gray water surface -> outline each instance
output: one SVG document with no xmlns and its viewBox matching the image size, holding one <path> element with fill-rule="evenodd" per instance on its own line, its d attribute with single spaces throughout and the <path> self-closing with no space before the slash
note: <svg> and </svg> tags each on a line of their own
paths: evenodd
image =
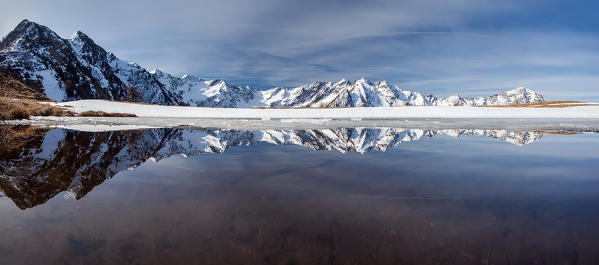
<svg viewBox="0 0 599 265">
<path fill-rule="evenodd" d="M 599 136 L 595 134 L 575 134 L 571 132 L 479 129 L 452 129 L 352 128 L 284 130 L 184 129 L 160 129 L 102 132 L 91 132 L 23 126 L 0 128 L 0 190 L 0 250 L 1 264 L 599 264 L 599 156 Z"/>
</svg>

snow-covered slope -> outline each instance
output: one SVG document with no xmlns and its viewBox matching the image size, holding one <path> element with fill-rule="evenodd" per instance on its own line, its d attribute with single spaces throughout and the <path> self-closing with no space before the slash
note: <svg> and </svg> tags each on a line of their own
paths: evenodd
<svg viewBox="0 0 599 265">
<path fill-rule="evenodd" d="M 149 160 L 156 161 L 178 154 L 191 155 L 202 153 L 222 153 L 235 146 L 248 146 L 262 142 L 278 145 L 297 145 L 320 151 L 358 152 L 383 151 L 396 147 L 405 142 L 414 141 L 437 135 L 446 135 L 454 137 L 465 135 L 478 135 L 487 136 L 521 146 L 535 141 L 542 137 L 542 133 L 522 131 L 494 130 L 466 130 L 456 129 L 435 131 L 431 130 L 392 128 L 350 128 L 295 130 L 265 130 L 257 131 L 212 129 L 208 130 L 159 129 L 103 132 L 86 132 L 57 129 L 47 131 L 33 127 L 21 127 L 16 129 L 0 128 L 0 135 L 10 137 L 7 133 L 17 134 L 20 144 L 10 143 L 10 147 L 3 146 L 0 151 L 0 188 L 22 209 L 42 204 L 59 193 L 65 191 L 79 199 L 105 180 L 122 171 L 134 168 Z"/>
<path fill-rule="evenodd" d="M 248 86 L 237 86 L 231 85 L 222 80 L 204 80 L 191 75 L 185 75 L 180 78 L 174 77 L 159 70 L 154 70 L 150 72 L 161 84 L 173 91 L 175 98 L 183 105 L 214 107 L 224 107 L 228 108 L 239 107 L 248 107 L 260 105 L 259 98 L 260 94 L 255 90 Z"/>
<path fill-rule="evenodd" d="M 464 98 L 457 95 L 444 98 L 438 98 L 431 95 L 425 96 L 417 92 L 406 91 L 395 85 L 389 85 L 386 81 L 374 82 L 364 79 L 349 81 L 344 79 L 337 82 L 317 82 L 293 88 L 284 88 L 278 87 L 266 90 L 259 90 L 246 86 L 231 85 L 222 80 L 205 80 L 189 75 L 176 77 L 158 70 L 148 71 L 135 63 L 121 60 L 112 53 L 106 51 L 85 34 L 79 31 L 64 40 L 49 28 L 24 19 L 0 44 L 0 67 L 18 73 L 23 81 L 32 84 L 33 88 L 43 93 L 53 100 L 62 101 L 85 99 L 131 100 L 132 89 L 140 93 L 142 98 L 134 98 L 146 103 L 166 105 L 183 105 L 232 108 L 239 107 L 386 107 L 412 105 L 417 106 L 437 105 L 450 106 L 502 105 L 506 104 L 538 102 L 544 101 L 542 96 L 529 89 L 519 88 L 488 97 Z"/>
<path fill-rule="evenodd" d="M 97 98 L 113 100 L 119 100 L 125 97 L 128 85 L 136 87 L 143 96 L 143 101 L 148 103 L 163 104 L 178 104 L 172 92 L 166 87 L 155 79 L 149 72 L 134 63 L 120 60 L 113 54 L 105 51 L 90 38 L 81 32 L 77 32 L 67 39 L 63 39 L 47 27 L 30 21 L 24 20 L 12 31 L 0 45 L 0 67 L 12 69 L 19 72 L 23 80 L 27 80 L 38 84 L 37 89 L 41 90 L 51 99 L 59 101 L 78 99 L 92 99 Z"/>
<path fill-rule="evenodd" d="M 543 96 L 531 90 L 521 87 L 495 95 L 484 97 L 467 97 L 463 98 L 458 95 L 440 98 L 430 95 L 424 96 L 418 92 L 404 90 L 395 85 L 391 86 L 386 81 L 378 82 L 372 82 L 363 78 L 355 81 L 341 80 L 335 83 L 329 82 L 318 82 L 294 88 L 275 88 L 260 92 L 263 98 L 261 101 L 264 106 L 273 107 L 374 107 L 415 106 L 469 106 L 492 105 L 504 105 L 522 103 L 544 102 Z"/>
</svg>

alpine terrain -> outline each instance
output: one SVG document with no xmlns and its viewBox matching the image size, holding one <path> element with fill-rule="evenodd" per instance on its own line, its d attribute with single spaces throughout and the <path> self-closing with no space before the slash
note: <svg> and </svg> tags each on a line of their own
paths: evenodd
<svg viewBox="0 0 599 265">
<path fill-rule="evenodd" d="M 495 95 L 486 97 L 461 97 L 457 95 L 446 97 L 436 97 L 402 89 L 385 81 L 375 82 L 364 79 L 354 81 L 342 80 L 335 82 L 317 82 L 293 88 L 278 87 L 266 90 L 258 90 L 248 86 L 237 86 L 229 84 L 222 80 L 204 80 L 191 75 L 176 77 L 158 70 L 149 71 L 135 63 L 121 60 L 95 43 L 91 38 L 79 31 L 68 38 L 62 38 L 47 27 L 24 19 L 15 29 L 6 36 L 0 44 L 0 78 L 5 80 L 9 79 L 19 87 L 17 94 L 23 91 L 42 99 L 46 97 L 56 101 L 65 101 L 88 99 L 126 100 L 165 105 L 182 105 L 216 107 L 359 107 L 421 105 L 461 106 L 500 105 L 543 102 L 543 96 L 527 88 L 521 87 Z"/>
</svg>

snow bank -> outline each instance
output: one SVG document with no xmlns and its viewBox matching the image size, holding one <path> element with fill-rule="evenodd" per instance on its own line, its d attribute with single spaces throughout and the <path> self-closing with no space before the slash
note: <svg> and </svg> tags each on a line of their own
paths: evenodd
<svg viewBox="0 0 599 265">
<path fill-rule="evenodd" d="M 335 108 L 313 109 L 258 109 L 236 108 L 212 108 L 173 106 L 150 105 L 100 100 L 81 100 L 72 102 L 50 103 L 54 105 L 65 106 L 74 112 L 97 111 L 131 113 L 141 117 L 205 118 L 244 119 L 261 119 L 265 118 L 280 119 L 324 119 L 328 118 L 335 119 L 390 119 L 413 118 L 525 118 L 560 118 L 581 119 L 586 118 L 599 119 L 599 106 L 585 106 L 562 108 L 505 108 L 450 106 L 418 106 L 396 107 Z"/>
<path fill-rule="evenodd" d="M 76 130 L 80 131 L 93 132 L 121 131 L 132 130 L 136 130 L 151 129 L 160 128 L 160 127 L 144 125 L 122 125 L 100 124 L 74 124 L 64 125 L 59 125 L 51 127 L 58 128 Z"/>
</svg>

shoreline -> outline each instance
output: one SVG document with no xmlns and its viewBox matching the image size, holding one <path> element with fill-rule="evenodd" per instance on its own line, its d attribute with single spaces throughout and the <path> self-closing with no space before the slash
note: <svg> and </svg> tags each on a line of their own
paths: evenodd
<svg viewBox="0 0 599 265">
<path fill-rule="evenodd" d="M 418 129 L 433 129 L 437 130 L 450 129 L 499 129 L 523 131 L 553 131 L 576 132 L 599 132 L 599 119 L 560 119 L 550 118 L 528 119 L 500 118 L 487 119 L 483 118 L 421 118 L 399 119 L 298 119 L 294 118 L 276 119 L 251 119 L 219 118 L 215 119 L 199 118 L 124 117 L 49 117 L 37 116 L 26 120 L 14 120 L 0 122 L 0 125 L 25 125 L 82 130 L 117 130 L 163 128 L 204 129 L 266 130 L 273 129 L 277 130 L 350 128 L 395 128 Z"/>
<path fill-rule="evenodd" d="M 538 118 L 594 119 L 599 119 L 599 106 L 589 102 L 586 106 L 576 106 L 559 108 L 521 107 L 489 107 L 443 106 L 416 106 L 394 107 L 372 107 L 330 108 L 265 109 L 247 108 L 215 108 L 180 106 L 149 105 L 133 103 L 98 100 L 80 100 L 76 101 L 53 103 L 47 103 L 54 106 L 63 107 L 67 110 L 77 113 L 89 111 L 100 111 L 109 113 L 113 112 L 133 114 L 138 117 L 171 118 L 203 118 L 220 119 L 224 118 L 243 119 L 284 119 L 288 118 L 303 119 L 391 119 L 416 118 Z"/>
</svg>

